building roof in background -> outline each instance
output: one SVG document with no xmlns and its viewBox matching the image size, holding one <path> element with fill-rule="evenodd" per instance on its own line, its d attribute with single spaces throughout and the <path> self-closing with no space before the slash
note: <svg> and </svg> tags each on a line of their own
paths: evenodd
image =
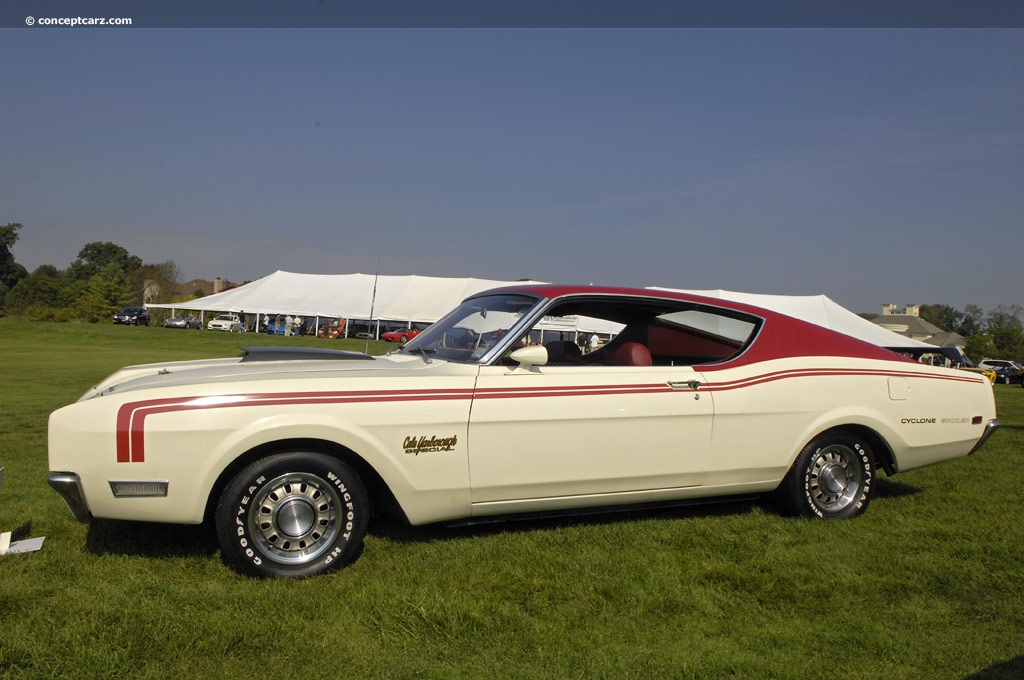
<svg viewBox="0 0 1024 680">
<path fill-rule="evenodd" d="M 917 336 L 932 336 L 945 332 L 941 329 L 916 315 L 886 314 L 875 318 L 870 322 L 902 335 Z"/>
</svg>

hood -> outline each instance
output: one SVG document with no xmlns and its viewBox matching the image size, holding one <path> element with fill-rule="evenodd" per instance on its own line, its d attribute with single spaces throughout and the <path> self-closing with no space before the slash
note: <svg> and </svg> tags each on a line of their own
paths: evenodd
<svg viewBox="0 0 1024 680">
<path fill-rule="evenodd" d="M 388 357 L 375 357 L 357 352 L 311 348 L 244 347 L 242 357 L 156 363 L 124 367 L 88 390 L 78 401 L 82 401 L 105 395 L 146 389 L 193 385 L 205 385 L 275 379 L 301 379 L 315 373 L 319 375 L 345 373 L 375 374 L 386 375 L 398 370 L 411 371 L 428 366 L 419 357 L 403 355 Z"/>
</svg>

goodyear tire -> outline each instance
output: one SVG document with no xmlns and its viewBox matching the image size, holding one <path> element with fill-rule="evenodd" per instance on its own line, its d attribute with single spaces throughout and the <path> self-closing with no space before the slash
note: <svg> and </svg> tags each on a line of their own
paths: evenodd
<svg viewBox="0 0 1024 680">
<path fill-rule="evenodd" d="M 243 574 L 258 577 L 308 577 L 333 571 L 351 562 L 361 553 L 369 511 L 365 489 L 358 475 L 345 463 L 324 454 L 307 452 L 287 452 L 260 459 L 240 471 L 227 485 L 220 496 L 215 515 L 216 528 L 223 559 L 230 567 Z"/>
<path fill-rule="evenodd" d="M 824 434 L 810 443 L 802 450 L 780 486 L 779 491 L 788 508 L 796 515 L 824 519 L 839 519 L 856 517 L 866 510 L 870 500 L 875 471 L 873 455 L 864 440 L 845 433 Z"/>
</svg>

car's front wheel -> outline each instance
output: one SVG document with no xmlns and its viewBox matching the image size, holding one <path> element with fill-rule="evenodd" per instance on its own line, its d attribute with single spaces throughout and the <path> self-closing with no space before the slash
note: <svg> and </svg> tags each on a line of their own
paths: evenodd
<svg viewBox="0 0 1024 680">
<path fill-rule="evenodd" d="M 351 467 L 339 460 L 321 453 L 295 451 L 273 455 L 256 461 L 239 472 L 228 484 L 220 496 L 215 515 L 216 529 L 224 561 L 235 570 L 247 575 L 259 577 L 306 577 L 334 571 L 352 561 L 361 553 L 369 511 L 368 499 L 362 481 Z"/>
<path fill-rule="evenodd" d="M 845 433 L 824 434 L 810 443 L 802 450 L 780 486 L 779 491 L 788 508 L 797 515 L 827 519 L 851 518 L 862 514 L 866 509 L 870 499 L 875 470 L 873 457 L 869 447 L 862 439 Z"/>
</svg>

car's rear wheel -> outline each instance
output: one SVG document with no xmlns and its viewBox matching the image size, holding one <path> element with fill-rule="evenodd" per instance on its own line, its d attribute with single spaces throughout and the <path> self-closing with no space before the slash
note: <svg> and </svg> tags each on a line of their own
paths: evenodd
<svg viewBox="0 0 1024 680">
<path fill-rule="evenodd" d="M 346 464 L 325 454 L 297 451 L 273 455 L 256 461 L 239 472 L 226 486 L 220 497 L 215 516 L 216 528 L 224 562 L 243 574 L 259 577 L 306 577 L 333 571 L 351 562 L 361 553 L 369 510 L 365 489 L 359 476 Z"/>
<path fill-rule="evenodd" d="M 846 433 L 833 433 L 823 435 L 813 441 L 802 450 L 780 486 L 779 491 L 788 508 L 797 515 L 827 519 L 851 518 L 862 514 L 868 506 L 874 479 L 874 461 L 870 449 L 862 439 Z"/>
</svg>

